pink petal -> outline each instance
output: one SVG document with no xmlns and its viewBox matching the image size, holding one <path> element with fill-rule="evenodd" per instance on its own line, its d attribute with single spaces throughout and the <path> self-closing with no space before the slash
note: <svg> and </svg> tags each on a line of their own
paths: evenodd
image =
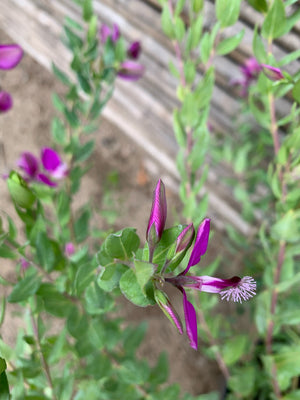
<svg viewBox="0 0 300 400">
<path fill-rule="evenodd" d="M 207 250 L 209 236 L 210 228 L 210 219 L 206 218 L 199 227 L 198 230 L 195 242 L 189 261 L 187 268 L 182 272 L 182 274 L 186 274 L 190 268 L 191 267 L 199 263 L 200 260 L 202 255 L 204 255 Z"/>
<path fill-rule="evenodd" d="M 51 187 L 56 187 L 57 185 L 57 183 L 52 181 L 53 180 L 51 180 L 44 174 L 40 173 L 39 175 L 38 173 L 36 180 L 37 178 L 37 181 Z"/>
<path fill-rule="evenodd" d="M 133 59 L 137 59 L 139 57 L 141 50 L 141 46 L 139 41 L 134 41 L 136 42 L 131 43 L 127 50 L 127 56 Z"/>
<path fill-rule="evenodd" d="M 38 172 L 39 168 L 39 164 L 38 160 L 32 153 L 28 152 L 23 152 L 25 153 L 22 153 L 18 161 L 17 162 L 18 167 L 20 167 L 31 179 L 35 178 L 35 177 Z"/>
<path fill-rule="evenodd" d="M 190 341 L 190 345 L 193 349 L 197 350 L 198 346 L 198 341 L 197 322 L 196 313 L 193 305 L 187 299 L 186 292 L 182 289 L 181 288 L 183 295 L 183 303 L 185 319 L 187 335 Z"/>
<path fill-rule="evenodd" d="M 21 47 L 19 45 L 15 44 L 10 44 L 12 45 L 0 45 L 0 69 L 2 69 L 6 70 L 14 68 L 21 60 L 23 55 L 23 51 Z"/>
<path fill-rule="evenodd" d="M 164 228 L 166 220 L 167 214 L 167 205 L 166 201 L 165 188 L 163 183 L 161 179 L 159 179 L 153 194 L 152 208 L 151 209 L 146 235 L 148 242 L 153 244 L 158 242 L 162 235 Z"/>
<path fill-rule="evenodd" d="M 263 64 L 260 65 L 263 67 L 263 71 L 268 78 L 274 81 L 284 79 L 284 77 L 280 69 L 269 65 Z"/>
<path fill-rule="evenodd" d="M 42 163 L 45 169 L 49 172 L 53 172 L 62 164 L 61 161 L 61 160 L 57 152 L 50 148 L 43 148 L 42 151 L 41 157 Z"/>
<path fill-rule="evenodd" d="M 117 74 L 119 77 L 125 80 L 135 81 L 141 78 L 144 73 L 145 69 L 146 68 L 142 65 L 132 61 L 126 61 L 121 64 Z"/>
<path fill-rule="evenodd" d="M 4 91 L 0 91 L 0 113 L 2 112 L 6 112 L 12 108 L 13 103 L 11 95 L 7 92 Z"/>
</svg>

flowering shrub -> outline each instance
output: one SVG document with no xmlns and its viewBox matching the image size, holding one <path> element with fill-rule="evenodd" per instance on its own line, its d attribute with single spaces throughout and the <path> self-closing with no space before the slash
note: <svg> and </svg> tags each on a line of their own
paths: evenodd
<svg viewBox="0 0 300 400">
<path fill-rule="evenodd" d="M 0 337 L 0 398 L 70 400 L 68 399 L 192 400 L 192 395 L 181 393 L 178 385 L 166 385 L 168 365 L 165 355 L 161 354 L 153 367 L 137 357 L 136 351 L 144 336 L 146 326 L 126 327 L 115 315 L 115 300 L 120 294 L 139 308 L 158 305 L 181 335 L 185 329 L 167 293 L 170 285 L 182 292 L 186 334 L 193 349 L 198 350 L 198 334 L 205 344 L 201 350 L 215 359 L 226 380 L 226 399 L 274 399 L 291 400 L 299 398 L 300 351 L 299 344 L 299 289 L 300 273 L 298 264 L 300 233 L 299 147 L 300 81 L 298 72 L 291 75 L 281 69 L 299 56 L 298 50 L 277 61 L 272 53 L 272 42 L 291 30 L 299 18 L 290 1 L 248 2 L 263 15 L 262 27 L 254 32 L 253 55 L 242 68 L 243 79 L 236 82 L 242 86 L 247 108 L 261 128 L 260 134 L 252 135 L 252 129 L 235 137 L 232 133 L 223 139 L 224 145 L 214 147 L 208 120 L 215 78 L 215 55 L 223 56 L 234 50 L 243 38 L 243 31 L 223 39 L 223 31 L 237 22 L 241 4 L 238 0 L 217 0 L 215 4 L 217 22 L 210 31 L 203 32 L 203 0 L 177 1 L 161 0 L 163 29 L 174 45 L 178 65 L 171 65 L 171 71 L 178 80 L 177 95 L 179 102 L 173 114 L 174 133 L 178 143 L 177 165 L 180 177 L 179 195 L 183 205 L 182 217 L 184 224 L 166 229 L 167 207 L 165 188 L 161 179 L 156 184 L 144 243 L 133 228 L 126 227 L 118 232 L 101 232 L 103 239 L 95 251 L 91 244 L 93 211 L 88 203 L 77 210 L 73 200 L 89 167 L 86 162 L 93 153 L 94 141 L 82 138 L 97 127 L 98 118 L 112 94 L 116 76 L 135 81 L 143 75 L 144 67 L 137 62 L 141 48 L 139 41 L 126 46 L 117 25 L 98 27 L 91 0 L 86 0 L 81 4 L 85 28 L 69 18 L 64 27 L 65 41 L 72 53 L 71 67 L 77 78 L 75 83 L 59 67 L 53 66 L 53 72 L 66 88 L 65 97 L 54 95 L 53 102 L 60 115 L 52 122 L 52 138 L 58 151 L 50 147 L 42 148 L 39 158 L 27 151 L 20 155 L 17 165 L 22 172 L 11 171 L 6 182 L 22 231 L 21 235 L 13 219 L 4 212 L 0 222 L 0 256 L 16 262 L 15 276 L 10 280 L 1 277 L 0 283 L 8 290 L 0 308 L 0 323 L 4 322 L 6 303 L 19 304 L 26 326 L 18 331 L 15 346 L 10 346 Z M 209 265 L 203 260 L 209 244 L 211 218 L 207 218 L 208 194 L 201 197 L 208 171 L 207 155 L 210 151 L 215 162 L 232 161 L 238 180 L 232 179 L 235 195 L 242 204 L 243 216 L 257 227 L 251 238 L 244 238 L 229 227 L 230 249 L 238 251 L 239 263 L 233 277 L 214 277 L 216 269 L 226 271 L 230 261 L 221 255 Z M 17 65 L 23 53 L 17 44 L 0 46 L 0 69 L 10 69 Z M 274 103 L 288 92 L 293 100 L 289 115 L 279 116 Z M 233 301 L 234 307 L 221 312 L 214 310 L 218 296 L 223 300 Z M 1 91 L 2 111 L 11 107 L 11 97 Z M 215 400 L 219 394 L 211 393 L 196 398 Z M 51 330 L 51 322 L 59 320 L 61 328 Z M 240 313 L 245 313 L 246 327 L 239 323 Z M 258 208 L 262 219 L 255 220 Z M 199 64 L 204 72 L 198 76 Z M 281 136 L 280 127 L 286 128 Z"/>
</svg>

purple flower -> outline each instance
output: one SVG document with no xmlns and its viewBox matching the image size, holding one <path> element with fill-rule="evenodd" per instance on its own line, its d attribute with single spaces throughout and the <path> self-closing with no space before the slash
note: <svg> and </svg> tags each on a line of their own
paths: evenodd
<svg viewBox="0 0 300 400">
<path fill-rule="evenodd" d="M 99 35 L 100 33 L 100 39 L 103 44 L 110 38 L 114 44 L 116 43 L 120 36 L 120 33 L 119 28 L 117 24 L 113 24 L 113 28 L 112 29 L 107 25 L 103 24 L 100 29 Z"/>
<path fill-rule="evenodd" d="M 263 71 L 268 78 L 274 81 L 284 79 L 284 77 L 280 69 L 266 64 L 261 64 L 261 66 L 263 69 Z"/>
<path fill-rule="evenodd" d="M 254 57 L 250 57 L 252 58 L 247 59 L 244 64 L 241 68 L 241 70 L 243 77 L 241 78 L 231 80 L 231 85 L 238 85 L 241 89 L 240 93 L 241 97 L 245 97 L 248 95 L 248 91 L 249 87 L 253 81 L 257 78 L 260 72 L 263 71 L 268 78 L 274 81 L 279 80 L 284 78 L 284 77 L 280 69 L 266 64 L 260 64 Z"/>
<path fill-rule="evenodd" d="M 163 292 L 157 289 L 156 289 L 154 293 L 155 299 L 157 303 L 167 317 L 178 330 L 180 334 L 183 334 L 183 329 L 182 324 L 180 318 L 170 302 L 166 294 L 166 293 Z"/>
<path fill-rule="evenodd" d="M 66 242 L 65 249 L 65 254 L 68 258 L 72 256 L 75 252 L 75 247 L 73 243 L 72 242 L 68 242 L 67 244 Z"/>
<path fill-rule="evenodd" d="M 17 165 L 24 171 L 26 175 L 24 179 L 28 181 L 36 181 L 47 185 L 53 187 L 57 186 L 57 183 L 53 181 L 49 178 L 60 179 L 65 177 L 68 173 L 66 164 L 62 162 L 57 152 L 50 148 L 44 148 L 41 152 L 41 166 L 39 161 L 33 154 L 29 152 L 25 152 L 21 154 L 21 156 L 17 162 Z"/>
<path fill-rule="evenodd" d="M 18 64 L 21 60 L 23 56 L 23 51 L 21 47 L 19 45 L 15 44 L 8 44 L 6 45 L 0 45 L 0 69 L 7 70 L 11 69 L 18 65 Z"/>
<path fill-rule="evenodd" d="M 21 168 L 26 173 L 28 180 L 32 180 L 36 179 L 39 169 L 39 162 L 38 160 L 32 153 L 28 152 L 23 152 L 25 153 L 22 153 L 18 161 L 17 162 L 17 166 Z"/>
<path fill-rule="evenodd" d="M 254 79 L 257 77 L 261 70 L 262 69 L 260 64 L 258 62 L 254 57 L 250 57 L 252 58 L 247 59 L 244 64 L 241 68 L 242 73 L 245 78 L 250 79 Z"/>
<path fill-rule="evenodd" d="M 134 41 L 136 42 L 131 43 L 128 48 L 127 50 L 127 54 L 129 58 L 134 59 L 138 59 L 139 56 L 141 51 L 141 46 L 139 41 Z"/>
<path fill-rule="evenodd" d="M 60 179 L 64 178 L 67 174 L 67 165 L 61 161 L 61 159 L 58 154 L 57 152 L 50 148 L 43 148 L 42 151 L 41 156 L 41 160 L 44 168 L 52 177 L 56 179 Z"/>
<path fill-rule="evenodd" d="M 7 111 L 11 109 L 13 104 L 12 98 L 10 94 L 9 93 L 4 91 L 0 91 L 0 113 L 6 112 Z"/>
<path fill-rule="evenodd" d="M 29 268 L 30 264 L 30 262 L 26 260 L 26 259 L 22 257 L 19 261 L 21 266 L 21 270 L 25 271 L 26 270 Z"/>
<path fill-rule="evenodd" d="M 194 238 L 195 232 L 193 224 L 191 223 L 182 230 L 184 231 L 181 232 L 177 238 L 176 243 L 175 255 L 176 254 L 181 253 L 189 248 Z"/>
<path fill-rule="evenodd" d="M 183 303 L 186 331 L 192 348 L 197 349 L 198 344 L 197 333 L 197 325 L 196 312 L 193 305 L 188 301 L 185 289 L 195 289 L 203 292 L 216 293 L 220 293 L 221 299 L 232 300 L 235 302 L 240 302 L 245 301 L 254 296 L 256 291 L 256 284 L 253 278 L 248 276 L 241 278 L 236 276 L 229 279 L 223 279 L 207 276 L 192 276 L 186 275 L 190 268 L 198 263 L 207 250 L 210 227 L 210 219 L 205 219 L 199 227 L 196 238 L 189 260 L 187 268 L 185 270 L 175 277 L 165 278 L 165 281 L 177 287 L 183 293 Z"/>
<path fill-rule="evenodd" d="M 164 229 L 167 215 L 167 205 L 166 201 L 165 188 L 163 183 L 161 179 L 159 179 L 153 194 L 152 208 L 151 209 L 150 216 L 146 233 L 146 238 L 148 242 L 150 255 L 149 256 L 149 261 L 151 262 L 153 257 L 153 253 L 156 245 L 160 240 Z"/>
<path fill-rule="evenodd" d="M 140 64 L 133 61 L 127 61 L 121 63 L 117 72 L 117 75 L 121 78 L 125 80 L 135 81 L 139 79 L 143 76 L 145 68 L 144 66 Z"/>
</svg>

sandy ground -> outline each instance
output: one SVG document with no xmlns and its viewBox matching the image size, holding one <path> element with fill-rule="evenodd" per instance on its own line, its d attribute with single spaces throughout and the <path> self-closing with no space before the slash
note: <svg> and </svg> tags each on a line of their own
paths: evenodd
<svg viewBox="0 0 300 400">
<path fill-rule="evenodd" d="M 99 130 L 94 136 L 97 144 L 93 160 L 93 167 L 85 179 L 77 200 L 78 205 L 82 204 L 88 199 L 92 199 L 96 207 L 100 207 L 106 178 L 110 172 L 117 171 L 119 178 L 118 190 L 114 195 L 119 213 L 116 223 L 116 229 L 127 226 L 135 226 L 140 234 L 144 235 L 151 204 L 152 193 L 157 177 L 149 176 L 144 167 L 145 155 L 130 142 L 119 129 L 104 120 L 99 125 Z M 26 54 L 20 65 L 12 71 L 0 71 L 1 87 L 12 93 L 14 100 L 14 108 L 9 112 L 0 116 L 0 174 L 4 173 L 15 167 L 15 162 L 22 151 L 30 151 L 38 155 L 40 147 L 51 144 L 50 130 L 51 120 L 54 114 L 51 98 L 53 91 L 60 92 L 64 89 L 50 74 Z M 197 353 L 189 347 L 187 338 L 179 335 L 157 307 L 151 307 L 146 310 L 137 307 L 126 301 L 122 301 L 122 314 L 131 325 L 147 319 L 149 327 L 146 339 L 140 348 L 139 355 L 149 360 L 151 364 L 155 363 L 160 352 L 164 351 L 168 352 L 170 363 L 170 383 L 177 382 L 181 384 L 183 390 L 195 395 L 208 392 L 221 386 L 222 379 L 215 363 L 204 358 L 200 349 Z M 21 323 L 20 318 L 14 318 L 14 309 L 10 309 L 10 313 L 6 318 L 1 334 L 9 343 L 12 339 L 12 333 L 17 325 Z M 13 214 L 9 199 L 5 182 L 0 181 L 0 209 Z M 1 259 L 1 275 L 14 276 L 14 265 Z M 178 203 L 175 194 L 167 192 L 169 208 Z M 182 308 L 181 294 L 176 295 L 175 304 L 178 309 Z M 0 43 L 7 43 L 11 41 L 4 34 L 0 32 Z M 209 251 L 212 255 L 217 251 L 213 244 Z M 100 223 L 105 223 L 99 219 Z"/>
</svg>

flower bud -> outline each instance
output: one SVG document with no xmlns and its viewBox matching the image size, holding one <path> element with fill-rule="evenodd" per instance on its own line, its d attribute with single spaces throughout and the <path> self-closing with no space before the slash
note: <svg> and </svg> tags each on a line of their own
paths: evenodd
<svg viewBox="0 0 300 400">
<path fill-rule="evenodd" d="M 156 289 L 154 292 L 155 301 L 173 325 L 176 327 L 180 334 L 183 334 L 183 327 L 180 318 L 170 302 L 166 294 L 160 290 Z"/>
</svg>

